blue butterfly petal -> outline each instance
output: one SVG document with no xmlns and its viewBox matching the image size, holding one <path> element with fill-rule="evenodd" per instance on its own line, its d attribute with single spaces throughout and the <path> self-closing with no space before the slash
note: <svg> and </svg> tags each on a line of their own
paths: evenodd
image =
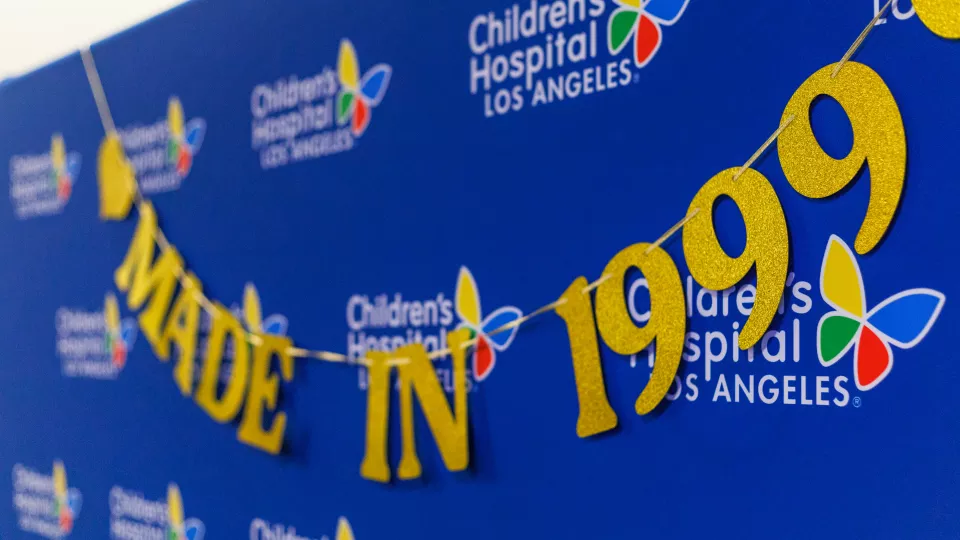
<svg viewBox="0 0 960 540">
<path fill-rule="evenodd" d="M 522 312 L 518 309 L 511 306 L 507 306 L 499 309 L 492 313 L 483 321 L 482 328 L 484 334 L 488 334 L 500 327 L 516 320 L 522 317 Z M 515 327 L 488 337 L 493 347 L 498 351 L 503 351 L 508 347 L 516 335 L 517 327 Z"/>
<path fill-rule="evenodd" d="M 378 64 L 369 70 L 364 76 L 361 82 L 361 92 L 366 100 L 370 102 L 371 106 L 377 106 L 381 101 L 388 87 L 392 73 L 392 68 L 386 64 Z"/>
<path fill-rule="evenodd" d="M 76 181 L 77 176 L 78 177 L 82 161 L 80 154 L 76 153 L 72 153 L 67 157 L 66 168 L 67 172 L 72 180 Z"/>
<path fill-rule="evenodd" d="M 667 25 L 671 25 L 677 22 L 685 11 L 689 0 L 650 0 L 643 10 L 661 23 Z"/>
<path fill-rule="evenodd" d="M 185 139 L 191 150 L 191 154 L 195 154 L 199 151 L 204 139 L 206 128 L 205 120 L 199 118 L 191 120 L 187 125 Z"/>
<path fill-rule="evenodd" d="M 187 540 L 202 540 L 204 536 L 205 530 L 204 524 L 197 519 L 191 518 L 184 521 L 184 531 Z"/>
<path fill-rule="evenodd" d="M 262 325 L 264 333 L 279 336 L 285 336 L 288 328 L 288 321 L 286 317 L 278 314 L 268 316 L 264 321 Z"/>
<path fill-rule="evenodd" d="M 81 510 L 82 504 L 82 497 L 81 493 L 73 489 L 72 488 L 68 494 L 68 506 L 70 509 L 73 516 L 77 516 Z"/>
<path fill-rule="evenodd" d="M 892 344 L 904 349 L 913 347 L 920 342 L 935 322 L 942 308 L 945 298 L 943 294 L 937 291 L 929 289 L 911 289 L 893 296 L 885 300 L 873 309 L 867 316 L 867 321 L 888 339 Z"/>
<path fill-rule="evenodd" d="M 138 328 L 135 319 L 128 318 L 121 321 L 121 338 L 125 345 L 127 350 L 131 350 L 136 340 Z"/>
</svg>

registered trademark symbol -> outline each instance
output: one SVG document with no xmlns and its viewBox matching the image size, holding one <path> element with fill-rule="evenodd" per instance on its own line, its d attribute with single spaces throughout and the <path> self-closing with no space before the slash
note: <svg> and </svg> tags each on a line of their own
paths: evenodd
<svg viewBox="0 0 960 540">
<path fill-rule="evenodd" d="M 853 405 L 855 408 L 859 408 L 861 406 L 862 402 L 860 397 L 858 396 L 853 398 Z"/>
<path fill-rule="evenodd" d="M 638 73 L 635 73 L 633 76 L 633 81 L 634 83 L 638 83 L 640 79 L 640 77 Z"/>
</svg>

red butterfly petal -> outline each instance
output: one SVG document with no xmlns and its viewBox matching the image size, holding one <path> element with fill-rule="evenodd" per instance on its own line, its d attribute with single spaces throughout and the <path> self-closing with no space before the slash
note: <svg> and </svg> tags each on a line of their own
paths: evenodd
<svg viewBox="0 0 960 540">
<path fill-rule="evenodd" d="M 124 367 L 126 359 L 126 352 L 125 348 L 118 343 L 114 348 L 113 353 L 113 364 L 118 368 Z"/>
<path fill-rule="evenodd" d="M 352 131 L 355 136 L 361 136 L 369 124 L 370 118 L 370 110 L 368 105 L 364 101 L 364 100 L 357 97 L 353 117 Z"/>
<path fill-rule="evenodd" d="M 660 47 L 662 35 L 659 25 L 646 15 L 641 15 L 635 35 L 635 62 L 638 67 L 644 67 L 654 56 Z"/>
<path fill-rule="evenodd" d="M 875 332 L 866 325 L 862 328 L 856 351 L 855 374 L 857 387 L 866 390 L 875 386 L 884 379 L 892 367 L 892 353 L 887 345 L 877 336 Z"/>
<path fill-rule="evenodd" d="M 58 196 L 61 200 L 65 200 L 70 197 L 71 191 L 72 186 L 70 182 L 64 179 L 60 179 L 58 186 Z"/>
<path fill-rule="evenodd" d="M 61 514 L 59 519 L 59 523 L 61 531 L 69 533 L 72 529 L 73 523 L 73 519 L 68 510 L 64 510 Z"/>
<path fill-rule="evenodd" d="M 496 361 L 495 352 L 490 346 L 487 340 L 483 336 L 479 336 L 476 346 L 473 358 L 473 372 L 475 377 L 478 381 L 482 381 L 491 373 Z"/>
<path fill-rule="evenodd" d="M 192 164 L 192 156 L 189 151 L 185 149 L 181 149 L 176 168 L 179 175 L 184 176 L 188 173 Z"/>
</svg>

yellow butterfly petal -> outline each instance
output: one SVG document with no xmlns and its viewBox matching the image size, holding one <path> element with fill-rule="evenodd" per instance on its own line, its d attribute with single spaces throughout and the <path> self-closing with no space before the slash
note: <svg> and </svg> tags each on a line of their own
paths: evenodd
<svg viewBox="0 0 960 540">
<path fill-rule="evenodd" d="M 641 6 L 640 7 L 641 1 L 639 0 L 616 0 L 616 2 L 624 6 L 633 8 L 639 10 Z"/>
<path fill-rule="evenodd" d="M 244 295 L 243 310 L 244 318 L 248 331 L 256 333 L 262 333 L 262 314 L 260 301 L 257 289 L 253 283 L 248 283 L 245 288 Z"/>
<path fill-rule="evenodd" d="M 338 73 L 341 84 L 355 91 L 359 89 L 359 70 L 356 52 L 351 41 L 344 38 L 341 42 L 338 61 Z"/>
<path fill-rule="evenodd" d="M 51 143 L 51 150 L 50 155 L 51 163 L 53 167 L 62 171 L 66 165 L 66 157 L 65 144 L 63 138 L 59 133 L 53 136 Z"/>
<path fill-rule="evenodd" d="M 460 270 L 457 282 L 455 296 L 455 301 L 456 311 L 460 318 L 476 327 L 480 326 L 481 318 L 481 309 L 479 296 L 477 286 L 471 273 L 467 267 L 463 266 Z"/>
<path fill-rule="evenodd" d="M 183 524 L 184 518 L 183 504 L 181 495 L 178 486 L 172 482 L 168 487 L 168 514 L 169 524 L 174 527 L 179 527 Z"/>
<path fill-rule="evenodd" d="M 53 482 L 54 492 L 56 496 L 61 498 L 66 496 L 67 492 L 67 479 L 64 464 L 58 460 L 54 462 L 53 471 Z"/>
<path fill-rule="evenodd" d="M 118 303 L 116 297 L 112 292 L 108 292 L 105 297 L 104 310 L 104 316 L 106 327 L 111 333 L 116 334 L 120 328 L 120 317 Z"/>
<path fill-rule="evenodd" d="M 849 247 L 838 237 L 834 235 L 830 239 L 825 253 L 821 271 L 821 291 L 826 301 L 834 307 L 857 317 L 863 317 L 865 310 L 865 302 L 862 277 L 857 263 Z"/>
<path fill-rule="evenodd" d="M 184 134 L 184 113 L 181 103 L 178 98 L 174 97 L 169 99 L 168 112 L 168 126 L 171 135 L 178 138 L 183 138 Z"/>
<path fill-rule="evenodd" d="M 348 521 L 345 517 L 339 517 L 336 535 L 335 540 L 355 540 L 353 532 L 350 525 Z"/>
<path fill-rule="evenodd" d="M 106 136 L 99 149 L 98 164 L 98 178 L 100 205 L 100 216 L 102 220 L 121 220 L 126 218 L 130 211 L 136 190 L 136 181 L 133 167 L 126 158 L 120 138 L 115 132 Z"/>
</svg>

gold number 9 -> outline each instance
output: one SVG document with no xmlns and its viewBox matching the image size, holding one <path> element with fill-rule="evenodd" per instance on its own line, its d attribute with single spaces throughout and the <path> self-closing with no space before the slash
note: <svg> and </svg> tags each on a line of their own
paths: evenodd
<svg viewBox="0 0 960 540">
<path fill-rule="evenodd" d="M 684 254 L 692 275 L 697 282 L 708 289 L 721 290 L 734 286 L 756 265 L 757 291 L 754 307 L 739 337 L 740 349 L 746 349 L 757 343 L 769 326 L 777 311 L 785 284 L 789 254 L 787 227 L 782 207 L 774 189 L 762 174 L 752 169 L 746 169 L 738 180 L 733 179 L 738 169 L 734 168 L 722 172 L 711 179 L 701 188 L 691 203 L 688 213 L 699 212 L 684 226 L 683 235 Z M 744 219 L 746 231 L 746 244 L 742 253 L 736 258 L 730 257 L 719 243 L 714 227 L 713 208 L 715 200 L 722 195 L 729 196 L 737 205 Z"/>
<path fill-rule="evenodd" d="M 650 244 L 640 243 L 626 248 L 613 257 L 604 270 L 604 275 L 610 276 L 597 290 L 596 306 L 597 324 L 601 335 L 609 347 L 618 354 L 627 355 L 638 353 L 656 339 L 657 343 L 655 364 L 650 380 L 636 401 L 635 410 L 641 416 L 653 410 L 669 390 L 679 366 L 684 345 L 686 318 L 682 283 L 677 269 L 669 254 L 659 247 L 653 249 Z M 648 283 L 650 295 L 650 318 L 644 327 L 637 327 L 630 315 L 625 297 L 624 280 L 625 272 L 632 267 L 640 269 Z"/>
<path fill-rule="evenodd" d="M 877 245 L 891 224 L 902 193 L 906 166 L 906 143 L 903 123 L 896 101 L 881 77 L 868 66 L 848 61 L 834 79 L 835 64 L 822 68 L 805 81 L 789 101 L 783 114 L 783 123 L 793 114 L 794 119 L 777 140 L 782 169 L 791 186 L 800 194 L 810 198 L 825 198 L 837 193 L 850 183 L 866 161 L 869 165 L 870 179 L 870 197 L 866 214 L 855 241 L 855 250 L 861 254 L 868 253 Z M 850 119 L 854 135 L 853 147 L 845 158 L 838 160 L 823 152 L 812 130 L 809 111 L 814 99 L 821 95 L 831 96 L 839 102 Z"/>
</svg>

